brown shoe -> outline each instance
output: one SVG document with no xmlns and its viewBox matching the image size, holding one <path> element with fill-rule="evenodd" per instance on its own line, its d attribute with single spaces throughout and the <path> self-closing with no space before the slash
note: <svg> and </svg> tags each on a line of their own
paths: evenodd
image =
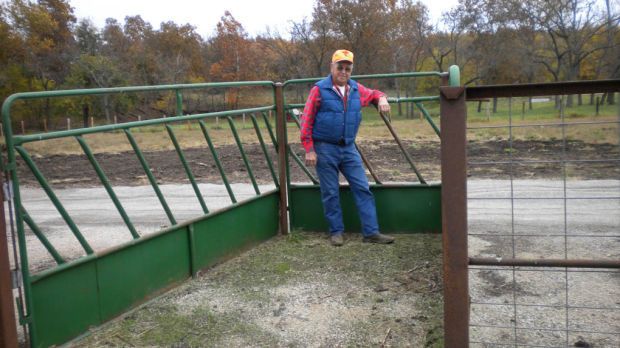
<svg viewBox="0 0 620 348">
<path fill-rule="evenodd" d="M 367 243 L 388 244 L 395 242 L 395 238 L 390 236 L 379 233 L 373 235 L 366 237 L 363 238 L 363 242 Z"/>
<path fill-rule="evenodd" d="M 335 234 L 330 236 L 330 241 L 333 246 L 341 246 L 344 244 L 344 240 L 343 235 L 342 233 L 338 234 Z"/>
</svg>

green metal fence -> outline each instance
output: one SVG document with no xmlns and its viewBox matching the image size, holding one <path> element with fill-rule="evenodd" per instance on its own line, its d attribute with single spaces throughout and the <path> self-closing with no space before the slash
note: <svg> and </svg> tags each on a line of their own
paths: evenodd
<svg viewBox="0 0 620 348">
<path fill-rule="evenodd" d="M 38 347 L 63 343 L 85 331 L 91 326 L 100 324 L 195 274 L 199 270 L 210 266 L 231 254 L 289 229 L 326 230 L 326 222 L 315 217 L 322 215 L 318 182 L 313 172 L 293 150 L 286 137 L 285 111 L 302 105 L 286 104 L 282 91 L 285 86 L 314 82 L 319 79 L 288 80 L 285 84 L 262 81 L 110 88 L 13 94 L 3 102 L 2 113 L 8 162 L 2 165 L 8 176 L 13 194 L 11 204 L 15 217 L 14 226 L 20 253 L 18 261 L 21 273 L 24 302 L 18 305 L 20 321 L 27 328 L 30 345 Z M 85 237 L 27 150 L 24 144 L 60 138 L 75 138 L 128 230 L 132 240 L 108 250 L 96 250 Z M 14 135 L 11 126 L 11 107 L 19 100 L 162 91 L 173 91 L 176 96 L 176 107 L 178 116 L 48 133 Z M 140 235 L 84 135 L 105 132 L 121 132 L 125 135 L 171 226 L 150 235 Z M 420 182 L 409 184 L 383 184 L 373 172 L 370 163 L 365 161 L 375 180 L 372 189 L 376 197 L 380 224 L 385 232 L 441 232 L 440 185 L 427 183 L 401 144 L 400 146 Z M 204 215 L 189 221 L 179 221 L 174 215 L 141 148 L 134 136 L 134 130 L 155 125 L 164 126 Z M 181 121 L 197 121 L 232 204 L 228 208 L 212 211 L 208 207 L 172 125 Z M 67 260 L 44 235 L 45 226 L 37 225 L 36 217 L 28 214 L 20 193 L 20 180 L 16 164 L 19 157 L 25 164 L 85 252 L 79 259 Z M 181 116 L 183 108 L 183 90 L 239 87 L 265 87 L 271 89 L 275 104 L 252 108 Z M 232 189 L 205 121 L 217 117 L 226 118 L 255 193 L 255 197 L 239 202 Z M 232 117 L 248 113 L 275 188 L 261 193 Z M 25 224 L 37 238 L 55 261 L 57 265 L 36 274 L 30 273 Z M 359 230 L 352 198 L 347 187 L 343 187 L 343 206 L 346 230 Z M 438 100 L 437 96 L 391 99 L 390 103 L 409 102 L 416 104 L 439 137 L 439 130 L 420 102 Z M 418 77 L 440 77 L 445 81 L 449 74 L 436 72 L 358 76 L 354 79 Z M 292 183 L 289 168 L 290 156 L 309 178 L 310 183 Z M 269 153 L 269 141 L 278 154 L 277 172 Z M 277 113 L 277 122 L 273 126 L 266 114 L 269 110 Z M 400 142 L 388 119 L 381 115 L 396 141 Z"/>
</svg>

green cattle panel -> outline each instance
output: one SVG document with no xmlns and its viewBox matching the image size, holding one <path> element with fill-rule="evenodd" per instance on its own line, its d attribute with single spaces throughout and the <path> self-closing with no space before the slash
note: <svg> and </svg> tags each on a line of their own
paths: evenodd
<svg viewBox="0 0 620 348">
<path fill-rule="evenodd" d="M 231 208 L 214 214 L 208 219 L 196 222 L 194 226 L 195 247 L 196 253 L 195 258 L 198 269 L 208 267 L 250 246 L 276 235 L 278 231 L 278 207 L 279 201 L 278 190 L 264 196 L 244 202 Z"/>
<path fill-rule="evenodd" d="M 98 270 L 101 316 L 104 321 L 114 317 L 136 304 L 144 301 L 151 295 L 176 283 L 185 280 L 190 276 L 190 262 L 189 243 L 187 227 L 178 227 L 156 236 L 141 241 L 102 256 L 98 259 Z"/>
<path fill-rule="evenodd" d="M 95 259 L 91 259 L 84 262 L 80 262 L 60 272 L 56 272 L 48 276 L 41 277 L 33 281 L 32 289 L 34 309 L 33 314 L 36 321 L 34 335 L 36 339 L 32 346 L 39 347 L 45 347 L 64 342 L 87 330 L 89 326 L 101 324 L 97 291 L 97 273 Z"/>
<path fill-rule="evenodd" d="M 371 186 L 371 190 L 375 196 L 379 225 L 382 232 L 391 233 L 407 233 L 430 232 L 440 233 L 441 229 L 441 185 L 426 185 L 412 184 L 410 185 L 383 185 Z M 323 214 L 323 209 L 320 196 L 319 186 L 292 186 L 289 200 L 291 208 L 291 228 L 297 228 L 310 231 L 328 231 L 328 226 Z M 341 189 L 341 200 L 345 230 L 349 232 L 360 232 L 360 220 L 349 187 L 344 185 Z"/>
</svg>

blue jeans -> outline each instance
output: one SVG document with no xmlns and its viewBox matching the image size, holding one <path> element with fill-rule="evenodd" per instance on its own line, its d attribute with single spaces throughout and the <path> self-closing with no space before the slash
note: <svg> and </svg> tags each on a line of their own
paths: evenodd
<svg viewBox="0 0 620 348">
<path fill-rule="evenodd" d="M 316 171 L 319 177 L 322 201 L 325 215 L 332 235 L 342 233 L 344 229 L 341 206 L 339 196 L 339 172 L 342 172 L 349 184 L 358 210 L 364 236 L 370 236 L 379 233 L 374 196 L 369 190 L 369 186 L 360 156 L 354 144 L 342 146 L 324 142 L 315 142 L 314 147 L 317 157 Z"/>
</svg>

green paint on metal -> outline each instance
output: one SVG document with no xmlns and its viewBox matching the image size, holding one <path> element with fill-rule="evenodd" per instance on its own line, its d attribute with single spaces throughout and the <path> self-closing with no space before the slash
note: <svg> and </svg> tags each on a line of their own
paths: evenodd
<svg viewBox="0 0 620 348">
<path fill-rule="evenodd" d="M 32 219 L 24 208 L 22 206 L 22 216 L 24 221 L 50 254 L 53 257 L 57 264 L 62 264 L 66 262 L 64 260 L 42 232 L 36 223 Z"/>
<path fill-rule="evenodd" d="M 51 188 L 44 177 L 31 158 L 25 149 L 17 145 L 15 148 L 30 169 L 53 204 L 64 220 L 87 254 L 92 254 L 93 250 L 85 239 L 72 219 L 67 212 L 64 207 Z"/>
<path fill-rule="evenodd" d="M 449 67 L 449 86 L 456 87 L 461 86 L 460 79 L 460 70 L 459 66 L 455 65 L 453 65 Z"/>
<path fill-rule="evenodd" d="M 85 331 L 90 327 L 101 323 L 99 300 L 97 293 L 98 289 L 96 264 L 92 259 L 88 262 L 81 263 L 57 273 L 52 277 L 45 278 L 32 284 L 33 312 L 36 322 L 35 331 L 30 334 L 34 340 L 30 343 L 34 347 L 47 347 L 65 342 Z M 125 281 L 120 279 L 116 281 Z"/>
<path fill-rule="evenodd" d="M 439 96 L 422 96 L 420 97 L 407 97 L 399 98 L 389 97 L 388 100 L 389 103 L 393 103 L 418 102 L 435 101 L 439 101 Z M 305 104 L 299 103 L 295 103 L 291 104 L 287 104 L 285 108 L 287 109 L 303 109 L 305 106 Z"/>
<path fill-rule="evenodd" d="M 262 115 L 267 129 L 273 145 L 277 154 L 278 151 L 278 146 L 277 141 L 272 129 L 271 124 L 266 113 L 262 111 Z"/>
<path fill-rule="evenodd" d="M 224 171 L 221 163 L 219 157 L 210 137 L 206 126 L 203 121 L 199 121 L 199 124 L 206 141 L 213 157 L 221 177 L 223 181 L 232 203 L 236 203 L 237 202 L 233 192 L 227 179 L 227 177 Z"/>
<path fill-rule="evenodd" d="M 375 198 L 379 223 L 382 232 L 395 233 L 441 232 L 441 185 L 411 185 L 390 185 L 370 186 Z M 298 228 L 311 231 L 328 231 L 327 223 L 324 218 L 319 186 L 291 186 L 290 205 L 296 208 L 291 211 L 291 228 Z M 351 192 L 348 187 L 341 187 L 341 198 L 344 222 L 346 231 L 360 231 L 360 224 L 358 215 Z"/>
<path fill-rule="evenodd" d="M 278 179 L 274 169 L 272 161 L 270 157 L 266 146 L 263 139 L 258 123 L 254 114 L 250 115 L 256 134 L 258 139 L 265 157 L 269 169 L 273 180 L 276 187 L 279 187 Z"/>
<path fill-rule="evenodd" d="M 192 171 L 187 162 L 183 152 L 179 144 L 175 134 L 171 126 L 166 124 L 167 131 L 175 149 L 190 182 L 203 211 L 206 215 L 209 212 L 196 181 Z"/>
<path fill-rule="evenodd" d="M 278 218 L 279 190 L 274 190 L 264 194 L 207 215 L 127 243 L 113 250 L 79 259 L 33 276 L 32 281 L 34 307 L 37 323 L 35 348 L 61 344 L 75 337 L 94 325 L 98 325 L 137 305 L 188 278 L 199 269 L 211 266 L 249 247 L 276 235 L 278 231 Z"/>
<path fill-rule="evenodd" d="M 71 130 L 60 131 L 30 135 L 19 135 L 11 136 L 11 140 L 17 145 L 29 142 L 47 140 L 72 136 L 106 132 L 118 130 L 124 130 L 133 128 L 165 124 L 183 121 L 200 120 L 210 118 L 238 115 L 245 113 L 258 112 L 268 110 L 272 110 L 274 106 L 265 106 L 263 107 L 215 112 L 209 113 L 170 117 L 123 123 L 118 124 L 95 126 L 97 127 L 82 128 Z M 7 147 L 9 143 L 7 139 Z"/>
<path fill-rule="evenodd" d="M 124 131 L 130 143 L 144 170 L 146 175 L 158 198 L 166 214 L 172 224 L 174 225 L 177 223 L 166 201 L 148 164 L 132 134 L 129 129 L 125 129 Z"/>
<path fill-rule="evenodd" d="M 438 137 L 440 137 L 440 131 L 439 129 L 432 119 L 430 115 L 424 106 L 420 103 L 416 102 L 417 103 L 414 103 L 421 111 L 423 114 L 426 120 L 427 120 L 434 130 Z"/>
<path fill-rule="evenodd" d="M 194 235 L 197 254 L 196 261 L 199 269 L 212 266 L 219 260 L 227 258 L 250 246 L 278 234 L 278 216 L 279 194 L 278 190 L 271 193 L 234 207 L 227 211 L 196 223 Z"/>
<path fill-rule="evenodd" d="M 90 148 L 84 139 L 80 136 L 76 137 L 76 138 L 90 162 L 99 178 L 106 191 L 113 202 L 118 211 L 133 237 L 135 239 L 140 237 L 119 200 L 114 191 L 107 177 L 98 162 L 94 157 Z"/>
<path fill-rule="evenodd" d="M 190 258 L 190 273 L 192 277 L 192 278 L 196 278 L 198 270 L 197 268 L 196 259 L 195 235 L 194 230 L 194 224 L 191 224 L 187 226 L 188 234 L 188 238 Z"/>
<path fill-rule="evenodd" d="M 319 184 L 318 180 L 310 171 L 305 165 L 304 161 L 294 152 L 290 145 L 291 144 L 287 144 L 287 148 L 289 153 L 293 158 L 298 165 L 302 170 L 310 179 L 314 184 Z"/>
<path fill-rule="evenodd" d="M 237 145 L 239 149 L 250 179 L 256 194 L 260 196 L 260 191 L 254 176 L 252 170 L 251 166 L 247 157 L 235 126 L 234 122 L 231 117 L 227 117 L 227 119 Z"/>
<path fill-rule="evenodd" d="M 135 244 L 130 247 L 122 248 L 100 257 L 97 262 L 97 271 L 101 317 L 104 321 L 114 317 L 136 304 L 140 303 L 156 292 L 188 278 L 191 274 L 190 263 L 190 252 L 187 229 L 186 225 L 185 227 L 176 228 L 168 232 Z"/>
<path fill-rule="evenodd" d="M 430 77 L 434 76 L 436 77 L 440 77 L 445 75 L 445 73 L 432 71 L 430 72 L 420 72 L 398 73 L 379 74 L 367 75 L 355 75 L 350 78 L 357 80 L 371 79 L 388 78 L 393 78 L 416 77 Z M 295 79 L 289 80 L 284 83 L 284 86 L 295 84 L 302 84 L 313 83 L 318 81 L 323 78 L 306 78 L 304 79 Z"/>
</svg>

